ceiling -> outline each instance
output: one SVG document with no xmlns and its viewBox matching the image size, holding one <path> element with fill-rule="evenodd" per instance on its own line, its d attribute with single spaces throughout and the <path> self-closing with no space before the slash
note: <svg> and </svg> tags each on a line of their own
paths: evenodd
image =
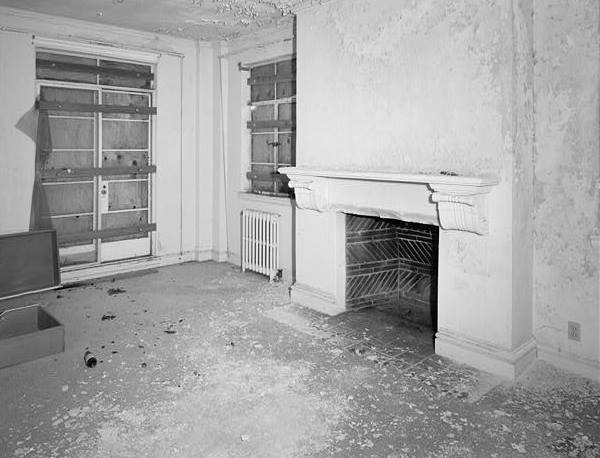
<svg viewBox="0 0 600 458">
<path fill-rule="evenodd" d="M 159 33 L 206 41 L 221 40 L 229 40 L 253 34 L 260 30 L 279 27 L 290 24 L 295 10 L 300 7 L 322 3 L 328 0 L 0 0 L 0 6 L 4 6 L 122 27 L 155 33 Z"/>
</svg>

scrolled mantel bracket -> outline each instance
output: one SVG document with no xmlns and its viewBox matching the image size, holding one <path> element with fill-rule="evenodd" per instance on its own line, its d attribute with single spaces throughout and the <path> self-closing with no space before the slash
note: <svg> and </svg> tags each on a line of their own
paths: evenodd
<svg viewBox="0 0 600 458">
<path fill-rule="evenodd" d="M 429 186 L 432 190 L 431 201 L 437 204 L 439 223 L 441 228 L 447 230 L 457 230 L 475 233 L 481 235 L 489 234 L 488 208 L 487 197 L 491 189 L 491 186 L 484 186 L 470 187 L 442 184 L 431 184 L 430 182 Z"/>
<path fill-rule="evenodd" d="M 329 210 L 329 195 L 327 182 L 326 182 L 317 178 L 294 177 L 290 179 L 288 186 L 294 190 L 297 206 L 302 209 L 315 210 L 321 212 Z"/>
</svg>

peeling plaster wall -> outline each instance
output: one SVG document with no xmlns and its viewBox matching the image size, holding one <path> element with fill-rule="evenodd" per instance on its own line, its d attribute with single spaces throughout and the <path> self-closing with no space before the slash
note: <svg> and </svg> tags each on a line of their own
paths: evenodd
<svg viewBox="0 0 600 458">
<path fill-rule="evenodd" d="M 156 187 L 157 255 L 174 260 L 183 259 L 182 254 L 191 259 L 204 252 L 210 257 L 212 242 L 210 234 L 196 226 L 201 222 L 212 226 L 211 193 L 199 193 L 198 181 L 211 180 L 207 173 L 212 163 L 212 112 L 202 118 L 206 123 L 198 125 L 196 119 L 198 102 L 213 96 L 213 87 L 198 87 L 198 68 L 210 67 L 211 49 L 199 53 L 195 42 L 55 17 L 15 11 L 0 8 L 0 105 L 0 155 L 2 162 L 0 169 L 0 234 L 28 230 L 34 171 L 36 118 L 33 106 L 35 99 L 35 48 L 31 35 L 77 41 L 85 40 L 106 42 L 109 38 L 115 47 L 153 52 L 168 51 L 183 55 L 183 62 L 175 55 L 164 52 L 157 65 L 157 84 L 156 149 L 155 154 L 157 166 Z M 33 117 L 23 117 L 31 111 Z M 207 61 L 198 64 L 197 58 Z M 24 123 L 25 118 L 31 122 Z"/>
<path fill-rule="evenodd" d="M 462 300 L 477 314 L 477 304 L 493 305 L 489 315 L 471 323 L 463 313 L 456 319 L 440 307 L 440 319 L 469 336 L 512 349 L 527 343 L 533 328 L 541 357 L 600 379 L 600 283 L 598 243 L 600 202 L 600 101 L 600 5 L 597 0 L 549 0 L 449 1 L 343 0 L 298 13 L 298 164 L 308 166 L 433 172 L 451 170 L 463 174 L 495 173 L 502 179 L 490 202 L 493 210 L 489 243 L 466 234 L 446 233 L 440 234 L 440 254 L 452 274 L 440 279 L 440 291 L 446 287 L 446 301 L 455 305 Z M 581 322 L 581 343 L 567 339 L 567 321 Z M 317 285 L 320 272 L 306 271 L 299 265 L 299 281 Z M 497 327 L 480 326 L 490 317 Z M 483 297 L 494 289 L 497 297 Z M 299 212 L 299 222 L 309 217 Z M 324 292 L 334 294 L 331 286 Z"/>
<path fill-rule="evenodd" d="M 535 334 L 545 357 L 567 364 L 579 361 L 591 368 L 596 367 L 596 375 L 600 378 L 599 330 L 600 313 L 598 283 L 599 268 L 598 249 L 592 246 L 591 235 L 598 230 L 599 206 L 599 94 L 600 74 L 599 70 L 600 50 L 599 42 L 600 4 L 597 0 L 579 1 L 550 0 L 536 3 L 535 16 L 535 106 L 536 136 L 535 183 Z M 567 339 L 567 321 L 581 322 L 581 343 Z"/>
<path fill-rule="evenodd" d="M 423 0 L 342 0 L 298 13 L 297 163 L 302 166 L 435 173 L 448 170 L 463 175 L 495 174 L 501 180 L 489 196 L 490 234 L 483 236 L 457 231 L 440 231 L 438 345 L 442 354 L 513 377 L 535 357 L 535 343 L 532 337 L 533 309 L 533 37 L 532 0 Z M 320 294 L 325 302 L 336 297 L 334 255 L 332 247 L 322 258 L 322 265 L 297 266 L 297 280 L 314 296 Z M 335 230 L 325 213 L 316 216 L 299 210 L 297 238 L 299 254 L 321 234 Z M 308 227 L 320 227 L 318 234 Z"/>
<path fill-rule="evenodd" d="M 298 57 L 311 62 L 298 73 L 298 148 L 300 165 L 318 165 L 426 172 L 450 170 L 465 174 L 498 173 L 502 166 L 502 152 L 510 149 L 509 122 L 505 116 L 509 93 L 511 28 L 511 10 L 509 1 L 456 1 L 426 0 L 417 2 L 406 0 L 346 0 L 299 13 Z M 301 135 L 302 130 L 314 135 Z"/>
<path fill-rule="evenodd" d="M 533 95 L 534 91 L 533 34 L 533 0 L 513 0 L 513 56 L 511 86 L 512 100 L 510 106 L 512 124 L 509 131 L 512 132 L 512 215 L 510 219 L 512 226 L 512 315 L 520 317 L 512 323 L 513 342 L 520 344 L 524 343 L 525 336 L 530 337 L 532 333 L 533 320 L 533 219 L 534 179 L 533 175 L 534 119 Z"/>
</svg>

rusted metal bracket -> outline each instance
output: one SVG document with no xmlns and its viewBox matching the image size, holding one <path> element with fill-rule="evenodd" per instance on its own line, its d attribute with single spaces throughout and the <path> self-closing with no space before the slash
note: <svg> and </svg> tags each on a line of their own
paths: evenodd
<svg viewBox="0 0 600 458">
<path fill-rule="evenodd" d="M 117 175 L 147 174 L 156 172 L 156 165 L 148 165 L 150 166 L 132 167 L 118 167 L 74 168 L 50 169 L 41 171 L 41 178 L 53 178 L 76 177 L 112 176 Z"/>
<path fill-rule="evenodd" d="M 294 76 L 289 74 L 280 74 L 276 75 L 271 75 L 257 76 L 249 78 L 248 77 L 247 84 L 250 85 L 267 84 L 274 83 L 295 82 L 296 80 Z"/>
<path fill-rule="evenodd" d="M 273 171 L 274 172 L 263 173 L 251 172 L 247 172 L 246 177 L 251 180 L 264 181 L 274 181 L 272 180 L 281 181 L 286 181 L 288 180 L 286 175 L 283 175 L 277 172 Z"/>
<path fill-rule="evenodd" d="M 247 121 L 247 127 L 251 129 L 276 128 L 285 129 L 295 129 L 295 122 L 287 120 L 270 120 L 266 121 Z"/>
<path fill-rule="evenodd" d="M 156 223 L 149 224 L 119 228 L 106 229 L 70 234 L 59 234 L 57 237 L 59 246 L 75 242 L 84 242 L 89 240 L 107 238 L 121 236 L 141 234 L 151 232 L 156 230 Z"/>
<path fill-rule="evenodd" d="M 59 111 L 76 112 L 91 113 L 96 112 L 116 114 L 130 114 L 153 115 L 157 113 L 156 107 L 141 107 L 125 105 L 82 104 L 48 101 L 39 100 L 41 101 L 36 101 L 36 108 L 42 111 Z"/>
<path fill-rule="evenodd" d="M 63 62 L 59 62 L 51 60 L 41 59 L 36 59 L 36 67 L 39 68 L 63 71 L 79 73 L 96 74 L 103 76 L 112 76 L 136 78 L 150 80 L 154 80 L 154 74 L 150 72 L 146 72 L 134 70 L 130 70 L 117 68 L 96 66 L 77 63 Z"/>
</svg>

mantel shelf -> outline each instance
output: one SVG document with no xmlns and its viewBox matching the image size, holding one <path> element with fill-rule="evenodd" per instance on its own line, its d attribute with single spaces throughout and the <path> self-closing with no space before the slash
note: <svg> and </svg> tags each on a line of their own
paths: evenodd
<svg viewBox="0 0 600 458">
<path fill-rule="evenodd" d="M 498 178 L 492 175 L 472 176 L 464 176 L 445 174 L 429 174 L 413 173 L 370 171 L 339 170 L 335 169 L 319 169 L 307 167 L 283 167 L 278 170 L 284 174 L 298 176 L 331 178 L 336 179 L 345 179 L 371 181 L 394 182 L 414 183 L 437 184 L 445 184 L 459 186 L 492 186 L 498 184 Z"/>
<path fill-rule="evenodd" d="M 418 174 L 395 172 L 322 169 L 307 167 L 283 167 L 278 170 L 290 178 L 289 186 L 295 189 L 297 205 L 301 208 L 319 211 L 330 211 L 357 212 L 361 214 L 371 214 L 401 219 L 405 215 L 409 215 L 414 221 L 419 219 L 418 212 L 409 212 L 408 208 L 425 208 L 420 220 L 427 221 L 431 216 L 427 209 L 427 204 L 435 204 L 437 208 L 437 223 L 444 230 L 459 230 L 482 234 L 488 234 L 487 195 L 499 181 L 494 175 L 470 176 L 461 176 L 445 174 Z M 366 204 L 364 197 L 366 190 L 371 197 Z M 426 194 L 417 192 L 426 187 Z M 394 196 L 391 203 L 389 196 L 391 192 Z"/>
</svg>

